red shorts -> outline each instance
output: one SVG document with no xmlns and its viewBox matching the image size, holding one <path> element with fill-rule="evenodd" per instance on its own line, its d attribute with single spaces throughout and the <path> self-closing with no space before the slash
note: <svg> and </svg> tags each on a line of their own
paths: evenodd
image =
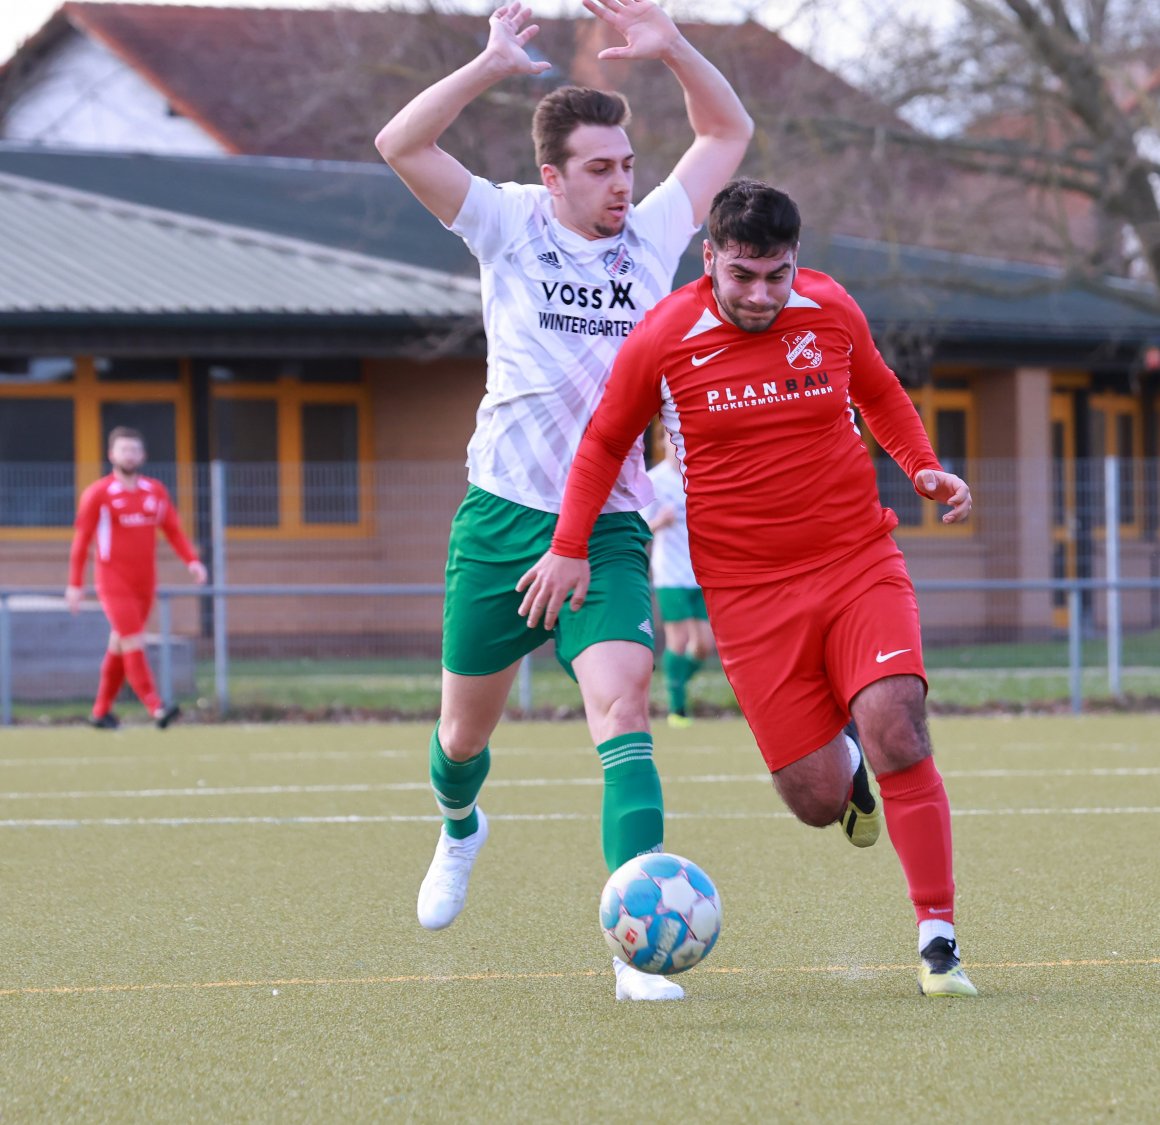
<svg viewBox="0 0 1160 1125">
<path fill-rule="evenodd" d="M 143 633 L 149 616 L 154 598 L 154 591 L 150 589 L 145 591 L 134 591 L 123 590 L 98 592 L 100 602 L 110 624 L 112 631 L 122 637 Z"/>
<path fill-rule="evenodd" d="M 848 721 L 850 700 L 867 685 L 885 677 L 907 674 L 926 679 L 922 656 L 918 605 L 902 554 L 888 535 L 857 552 L 814 570 L 757 586 L 705 589 L 708 611 L 722 665 L 769 770 L 773 773 L 829 743 Z"/>
</svg>

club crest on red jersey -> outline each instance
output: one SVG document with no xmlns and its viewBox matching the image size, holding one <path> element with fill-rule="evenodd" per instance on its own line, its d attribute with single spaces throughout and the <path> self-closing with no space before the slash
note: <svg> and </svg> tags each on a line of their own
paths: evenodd
<svg viewBox="0 0 1160 1125">
<path fill-rule="evenodd" d="M 821 349 L 818 345 L 816 335 L 811 331 L 786 334 L 782 338 L 787 348 L 787 359 L 791 367 L 797 370 L 813 370 L 820 366 L 823 360 Z"/>
</svg>

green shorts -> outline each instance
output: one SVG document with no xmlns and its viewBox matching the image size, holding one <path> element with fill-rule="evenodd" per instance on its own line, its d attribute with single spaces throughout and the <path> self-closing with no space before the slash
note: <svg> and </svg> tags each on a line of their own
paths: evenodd
<svg viewBox="0 0 1160 1125">
<path fill-rule="evenodd" d="M 700 587 L 666 587 L 655 589 L 661 617 L 665 622 L 675 622 L 693 619 L 708 620 L 708 615 L 704 597 Z"/>
<path fill-rule="evenodd" d="M 574 613 L 566 601 L 554 630 L 529 627 L 517 611 L 524 595 L 515 591 L 517 581 L 549 549 L 558 516 L 511 502 L 472 485 L 453 520 L 449 544 L 443 624 L 443 667 L 454 673 L 467 676 L 493 674 L 510 666 L 551 638 L 555 639 L 557 660 L 574 680 L 572 661 L 591 644 L 613 640 L 633 641 L 654 649 L 654 638 L 647 549 L 651 534 L 638 512 L 599 515 L 589 545 L 591 583 L 585 605 Z"/>
</svg>

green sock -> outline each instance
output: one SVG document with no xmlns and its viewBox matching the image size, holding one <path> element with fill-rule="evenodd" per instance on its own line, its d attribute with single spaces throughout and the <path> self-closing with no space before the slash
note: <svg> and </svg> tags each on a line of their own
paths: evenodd
<svg viewBox="0 0 1160 1125">
<path fill-rule="evenodd" d="M 689 667 L 690 659 L 684 654 L 666 648 L 662 656 L 662 666 L 670 712 L 684 714 L 686 707 L 686 685 L 690 676 Z"/>
<path fill-rule="evenodd" d="M 605 862 L 610 872 L 637 855 L 660 849 L 664 834 L 663 799 L 660 781 L 652 756 L 652 736 L 646 732 L 634 732 L 615 737 L 597 746 L 604 772 L 604 789 L 602 815 L 602 843 Z"/>
<path fill-rule="evenodd" d="M 486 745 L 480 753 L 463 762 L 453 761 L 447 757 L 439 740 L 437 723 L 431 737 L 429 750 L 431 783 L 437 803 L 444 816 L 444 824 L 449 837 L 463 839 L 475 833 L 479 825 L 475 802 L 490 769 L 490 750 Z"/>
<path fill-rule="evenodd" d="M 685 654 L 685 658 L 687 665 L 686 685 L 691 681 L 704 665 L 704 659 Z"/>
</svg>

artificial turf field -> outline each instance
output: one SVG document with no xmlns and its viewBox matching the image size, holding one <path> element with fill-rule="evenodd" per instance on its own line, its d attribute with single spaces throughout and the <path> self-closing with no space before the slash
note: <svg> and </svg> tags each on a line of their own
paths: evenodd
<svg viewBox="0 0 1160 1125">
<path fill-rule="evenodd" d="M 424 933 L 414 920 L 414 899 L 437 835 L 426 779 L 426 725 L 128 727 L 110 735 L 82 728 L 16 729 L 0 733 L 0 1120 L 5 1122 L 666 1121 L 1154 1121 L 1160 1118 L 1160 722 L 1155 716 L 935 719 L 934 742 L 955 811 L 959 935 L 979 1000 L 933 1001 L 917 995 L 914 922 L 890 842 L 857 852 L 834 829 L 810 830 L 787 817 L 770 787 L 744 724 L 723 719 L 656 733 L 671 849 L 694 858 L 715 877 L 724 903 L 725 929 L 709 961 L 681 978 L 688 999 L 666 1004 L 615 1003 L 611 967 L 596 921 L 600 885 L 598 765 L 581 724 L 507 724 L 499 729 L 483 804 L 493 823 L 464 914 L 449 931 Z"/>
</svg>

